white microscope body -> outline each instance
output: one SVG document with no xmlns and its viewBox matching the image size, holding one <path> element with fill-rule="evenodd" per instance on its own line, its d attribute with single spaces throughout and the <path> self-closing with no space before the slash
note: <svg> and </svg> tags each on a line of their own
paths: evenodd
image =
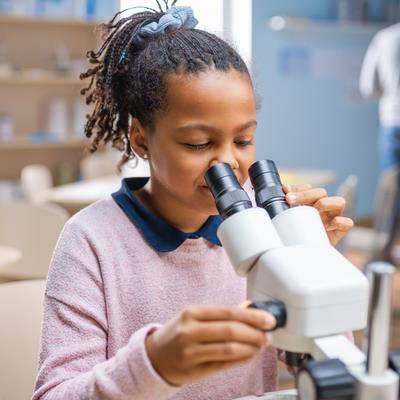
<svg viewBox="0 0 400 400">
<path fill-rule="evenodd" d="M 270 300 L 282 302 L 286 313 L 283 325 L 271 333 L 274 346 L 285 351 L 310 354 L 314 360 L 339 359 L 347 370 L 345 376 L 339 376 L 327 383 L 322 382 L 320 386 L 307 374 L 299 374 L 297 382 L 300 398 L 304 400 L 323 399 L 398 400 L 398 375 L 387 368 L 387 352 L 383 356 L 379 373 L 370 375 L 366 370 L 366 356 L 349 338 L 349 332 L 366 328 L 368 318 L 369 284 L 366 277 L 330 244 L 319 214 L 314 207 L 298 206 L 291 208 L 283 208 L 271 219 L 266 210 L 260 207 L 248 208 L 239 207 L 237 211 L 226 214 L 217 234 L 236 272 L 248 280 L 248 299 L 254 302 Z M 230 201 L 233 195 L 228 195 L 219 203 L 213 190 L 219 211 Z M 224 193 L 217 186 L 216 192 Z"/>
<path fill-rule="evenodd" d="M 367 279 L 352 264 L 330 245 L 317 210 L 311 207 L 301 206 L 291 208 L 276 216 L 272 223 L 266 211 L 260 208 L 252 208 L 233 215 L 222 223 L 218 231 L 218 235 L 237 273 L 242 276 L 246 276 L 248 280 L 248 299 L 252 301 L 269 300 L 279 300 L 285 304 L 287 319 L 285 326 L 273 332 L 273 342 L 276 347 L 294 352 L 314 354 L 314 339 L 328 335 L 339 334 L 365 328 L 367 320 L 369 286 Z M 240 232 L 240 247 L 235 241 L 231 232 Z M 296 219 L 299 223 L 295 225 L 284 223 L 288 220 Z"/>
</svg>

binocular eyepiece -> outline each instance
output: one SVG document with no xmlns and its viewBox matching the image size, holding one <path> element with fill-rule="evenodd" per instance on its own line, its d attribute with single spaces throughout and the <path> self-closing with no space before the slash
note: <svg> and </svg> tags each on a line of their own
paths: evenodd
<svg viewBox="0 0 400 400">
<path fill-rule="evenodd" d="M 249 169 L 249 175 L 255 192 L 256 204 L 267 211 L 272 220 L 276 215 L 289 208 L 289 206 L 285 199 L 285 195 L 282 188 L 282 185 L 278 171 L 275 164 L 272 160 L 261 160 L 254 163 Z"/>
<path fill-rule="evenodd" d="M 205 177 L 206 182 L 214 197 L 218 211 L 223 219 L 225 219 L 235 213 L 248 208 L 252 208 L 252 204 L 250 199 L 238 181 L 234 172 L 228 163 L 220 163 L 212 167 L 206 172 Z"/>
<path fill-rule="evenodd" d="M 221 163 L 210 168 L 205 175 L 205 179 L 215 199 L 217 208 L 223 219 L 239 211 L 252 207 L 252 204 L 247 194 L 238 181 L 232 169 L 229 164 Z M 262 160 L 254 163 L 249 169 L 249 174 L 255 193 L 256 202 L 258 206 L 264 208 L 272 218 L 289 207 L 285 199 L 285 195 L 282 189 L 282 184 L 275 163 L 271 160 Z"/>
</svg>

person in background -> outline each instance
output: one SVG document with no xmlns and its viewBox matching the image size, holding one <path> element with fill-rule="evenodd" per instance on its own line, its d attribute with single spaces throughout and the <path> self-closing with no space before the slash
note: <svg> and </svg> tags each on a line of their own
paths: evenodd
<svg viewBox="0 0 400 400">
<path fill-rule="evenodd" d="M 382 30 L 377 33 L 372 40 L 369 46 L 364 59 L 361 71 L 360 80 L 360 90 L 363 95 L 367 97 L 372 97 L 374 96 L 379 98 L 379 114 L 380 124 L 379 141 L 378 145 L 381 169 L 383 171 L 393 166 L 400 166 L 400 22 Z"/>
<path fill-rule="evenodd" d="M 236 275 L 215 233 L 222 219 L 218 216 L 213 197 L 205 182 L 204 174 L 212 166 L 221 162 L 230 164 L 242 186 L 248 180 L 248 169 L 255 159 L 256 102 L 251 78 L 243 60 L 233 48 L 217 36 L 195 28 L 197 22 L 190 8 L 173 6 L 165 11 L 145 10 L 110 22 L 106 27 L 109 33 L 99 51 L 88 53 L 93 66 L 83 76 L 91 79 L 86 92 L 88 102 L 95 106 L 87 121 L 86 134 L 93 138 L 92 151 L 105 142 L 122 151 L 122 163 L 139 156 L 149 161 L 150 178 L 126 178 L 119 191 L 79 212 L 66 224 L 58 242 L 50 268 L 45 296 L 43 331 L 38 374 L 34 399 L 231 399 L 275 390 L 277 382 L 277 350 L 272 347 L 266 331 L 274 328 L 275 320 L 271 314 L 242 306 L 246 299 L 246 280 Z M 352 226 L 352 220 L 342 216 L 345 203 L 342 198 L 328 197 L 325 190 L 306 185 L 296 189 L 285 187 L 289 203 L 312 205 L 318 209 L 332 244 L 336 244 Z"/>
<path fill-rule="evenodd" d="M 379 97 L 379 111 L 380 129 L 378 135 L 378 149 L 381 173 L 382 174 L 393 168 L 400 168 L 400 22 L 378 32 L 373 38 L 366 52 L 361 71 L 359 84 L 361 93 L 366 97 Z M 398 173 L 397 185 L 393 190 L 393 207 L 380 216 L 375 217 L 375 228 L 378 232 L 387 234 L 387 239 L 383 245 L 378 245 L 374 251 L 373 258 L 392 262 L 392 250 L 395 241 L 399 223 L 400 197 L 400 177 Z"/>
</svg>

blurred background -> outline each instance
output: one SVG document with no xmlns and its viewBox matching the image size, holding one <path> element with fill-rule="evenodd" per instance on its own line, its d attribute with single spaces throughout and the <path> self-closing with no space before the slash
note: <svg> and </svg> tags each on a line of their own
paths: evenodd
<svg viewBox="0 0 400 400">
<path fill-rule="evenodd" d="M 326 187 L 330 195 L 341 194 L 347 201 L 346 214 L 354 218 L 357 225 L 340 246 L 340 250 L 362 269 L 370 259 L 382 259 L 398 264 L 399 256 L 396 240 L 398 192 L 398 169 L 383 174 L 380 170 L 377 145 L 379 125 L 378 99 L 363 98 L 359 88 L 360 73 L 366 51 L 373 37 L 379 30 L 400 21 L 400 0 L 180 0 L 177 5 L 191 5 L 201 27 L 229 40 L 245 59 L 250 67 L 260 105 L 257 135 L 257 158 L 273 158 L 282 172 L 282 180 L 291 184 L 309 183 Z M 62 226 L 69 217 L 80 209 L 118 189 L 121 176 L 145 176 L 149 173 L 145 162 L 124 167 L 121 173 L 116 170 L 119 153 L 105 149 L 91 155 L 85 150 L 89 143 L 82 132 L 88 108 L 78 92 L 86 85 L 78 77 L 86 68 L 85 54 L 87 50 L 96 49 L 99 42 L 98 24 L 109 20 L 119 10 L 137 6 L 157 7 L 156 0 L 0 0 L 0 281 L 7 282 L 45 279 L 51 254 Z M 13 356 L 9 347 L 10 360 L 0 356 L 0 391 L 15 390 L 13 381 L 4 377 L 2 365 L 9 365 Z M 282 387 L 291 386 L 291 380 L 282 373 Z M 34 367 L 28 365 L 25 374 L 28 383 Z M 43 290 L 42 286 L 33 290 L 32 297 Z M 28 348 L 36 355 L 37 348 L 33 345 Z M 0 286 L 0 308 L 3 299 Z M 0 349 L 2 355 L 8 349 Z"/>
<path fill-rule="evenodd" d="M 349 175 L 357 175 L 357 201 L 352 211 L 356 218 L 368 218 L 374 210 L 374 197 L 379 171 L 376 143 L 379 123 L 377 101 L 367 100 L 360 95 L 358 83 L 363 56 L 374 34 L 380 29 L 398 20 L 399 0 L 303 0 L 294 2 L 290 0 L 189 0 L 180 2 L 193 6 L 202 27 L 224 37 L 232 42 L 250 65 L 260 103 L 258 139 L 259 158 L 272 158 L 283 169 L 312 169 L 330 171 L 326 178 L 315 182 L 326 187 L 333 194 Z M 86 142 L 82 134 L 87 108 L 78 91 L 85 85 L 77 77 L 85 68 L 85 52 L 97 46 L 95 28 L 99 21 L 107 21 L 118 10 L 140 5 L 156 6 L 155 0 L 25 0 L 0 0 L 0 200 L 17 198 L 24 194 L 19 179 L 24 165 L 41 164 L 50 169 L 53 186 L 87 178 L 80 168 Z M 298 174 L 294 177 L 288 170 L 287 181 L 297 180 Z"/>
</svg>

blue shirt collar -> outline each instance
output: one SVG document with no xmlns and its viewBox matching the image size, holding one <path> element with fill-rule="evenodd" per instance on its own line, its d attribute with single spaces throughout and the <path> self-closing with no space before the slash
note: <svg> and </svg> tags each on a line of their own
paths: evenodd
<svg viewBox="0 0 400 400">
<path fill-rule="evenodd" d="M 203 226 L 197 231 L 192 233 L 188 233 L 181 231 L 170 224 L 160 217 L 154 214 L 140 203 L 136 198 L 133 192 L 143 187 L 147 182 L 149 178 L 124 178 L 120 189 L 111 195 L 114 200 L 124 212 L 127 216 L 137 227 L 141 232 L 147 243 L 156 250 L 160 252 L 170 252 L 176 249 L 187 239 L 196 239 L 201 237 L 218 246 L 222 246 L 216 234 L 218 228 L 223 219 L 218 215 L 210 216 Z"/>
</svg>

